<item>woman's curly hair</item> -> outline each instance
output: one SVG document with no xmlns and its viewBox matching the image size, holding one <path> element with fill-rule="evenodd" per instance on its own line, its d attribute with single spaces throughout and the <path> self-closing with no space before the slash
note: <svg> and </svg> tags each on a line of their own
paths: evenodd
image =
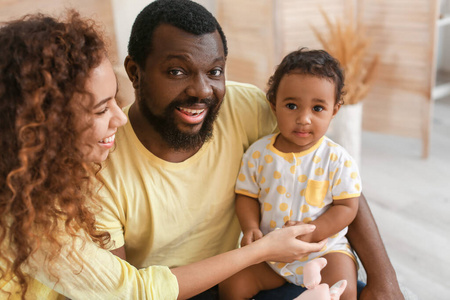
<svg viewBox="0 0 450 300">
<path fill-rule="evenodd" d="M 87 78 L 92 70 L 99 65 L 106 55 L 105 44 L 94 22 L 82 19 L 77 12 L 71 10 L 64 21 L 42 14 L 28 15 L 19 20 L 9 22 L 0 27 L 0 186 L 0 263 L 0 280 L 9 274 L 16 276 L 24 297 L 27 289 L 27 276 L 22 269 L 30 255 L 40 247 L 42 241 L 51 246 L 48 255 L 49 261 L 58 256 L 63 245 L 57 237 L 61 234 L 77 237 L 83 231 L 102 247 L 109 241 L 110 234 L 96 230 L 94 215 L 89 201 L 95 197 L 89 169 L 77 147 L 81 133 L 77 121 L 87 113 L 92 103 L 85 88 Z"/>
</svg>

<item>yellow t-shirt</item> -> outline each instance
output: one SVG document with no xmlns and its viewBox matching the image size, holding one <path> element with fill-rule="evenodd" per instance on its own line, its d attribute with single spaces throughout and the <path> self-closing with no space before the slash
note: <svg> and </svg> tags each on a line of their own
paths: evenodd
<svg viewBox="0 0 450 300">
<path fill-rule="evenodd" d="M 30 300 L 38 300 L 42 299 L 49 300 L 62 300 L 66 299 L 65 296 L 61 295 L 49 287 L 43 284 L 36 279 L 30 278 L 28 283 L 28 287 L 25 299 Z M 5 279 L 0 279 L 0 299 L 17 300 L 21 299 L 22 295 L 21 293 L 19 284 L 13 279 Z"/>
<path fill-rule="evenodd" d="M 31 256 L 23 267 L 23 271 L 29 276 L 29 284 L 25 299 L 64 299 L 63 294 L 71 299 L 159 299 L 176 299 L 178 295 L 178 283 L 176 278 L 167 266 L 155 266 L 138 270 L 127 262 L 115 256 L 107 250 L 101 249 L 89 239 L 84 238 L 85 244 L 81 238 L 72 239 L 65 235 L 60 241 L 63 247 L 59 256 L 49 264 L 48 257 L 48 245 L 43 240 L 40 249 Z M 0 279 L 0 299 L 21 299 L 20 288 L 16 281 L 11 278 Z M 71 249 L 77 249 L 77 253 L 70 254 Z M 5 268 L 0 264 L 1 269 Z"/>
<path fill-rule="evenodd" d="M 274 131 L 276 127 L 276 120 L 262 91 L 252 85 L 231 82 L 227 82 L 226 94 L 213 130 L 213 138 L 208 142 L 193 156 L 181 163 L 170 163 L 155 156 L 140 143 L 129 122 L 116 133 L 116 147 L 100 174 L 100 178 L 104 185 L 101 189 L 103 211 L 99 214 L 97 219 L 102 228 L 110 232 L 115 243 L 113 249 L 126 245 L 127 260 L 133 265 L 139 268 L 154 265 L 163 265 L 174 267 L 188 264 L 235 248 L 240 230 L 234 209 L 234 188 L 242 156 L 251 143 Z"/>
</svg>

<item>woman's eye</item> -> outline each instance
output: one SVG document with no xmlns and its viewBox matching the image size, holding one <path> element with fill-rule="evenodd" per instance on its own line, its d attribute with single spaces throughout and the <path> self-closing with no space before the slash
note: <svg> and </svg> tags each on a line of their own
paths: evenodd
<svg viewBox="0 0 450 300">
<path fill-rule="evenodd" d="M 294 104 L 290 103 L 286 105 L 287 108 L 291 110 L 293 110 L 297 108 L 298 107 Z"/>
<path fill-rule="evenodd" d="M 94 113 L 97 115 L 101 115 L 105 113 L 109 110 L 109 107 L 106 106 L 102 111 Z"/>
<path fill-rule="evenodd" d="M 321 112 L 323 109 L 324 108 L 320 106 L 316 106 L 312 109 L 317 112 Z"/>
</svg>

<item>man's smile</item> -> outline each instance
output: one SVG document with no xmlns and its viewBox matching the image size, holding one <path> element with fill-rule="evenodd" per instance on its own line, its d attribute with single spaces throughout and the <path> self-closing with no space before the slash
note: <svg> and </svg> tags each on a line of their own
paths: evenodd
<svg viewBox="0 0 450 300">
<path fill-rule="evenodd" d="M 208 110 L 207 108 L 197 109 L 181 107 L 176 107 L 176 111 L 178 116 L 186 123 L 192 124 L 193 125 L 201 123 L 204 119 Z"/>
</svg>

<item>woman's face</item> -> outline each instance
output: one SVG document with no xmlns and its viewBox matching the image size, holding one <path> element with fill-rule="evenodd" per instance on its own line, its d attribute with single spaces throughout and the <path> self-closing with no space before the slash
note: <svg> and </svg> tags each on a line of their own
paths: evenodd
<svg viewBox="0 0 450 300">
<path fill-rule="evenodd" d="M 111 63 L 106 57 L 100 65 L 92 70 L 86 83 L 86 88 L 88 92 L 92 93 L 94 100 L 92 114 L 88 117 L 88 121 L 92 126 L 83 132 L 81 136 L 81 150 L 85 157 L 85 162 L 101 162 L 105 160 L 114 144 L 115 134 L 118 128 L 127 123 L 127 118 L 118 105 L 115 98 L 117 91 L 117 81 Z"/>
</svg>

